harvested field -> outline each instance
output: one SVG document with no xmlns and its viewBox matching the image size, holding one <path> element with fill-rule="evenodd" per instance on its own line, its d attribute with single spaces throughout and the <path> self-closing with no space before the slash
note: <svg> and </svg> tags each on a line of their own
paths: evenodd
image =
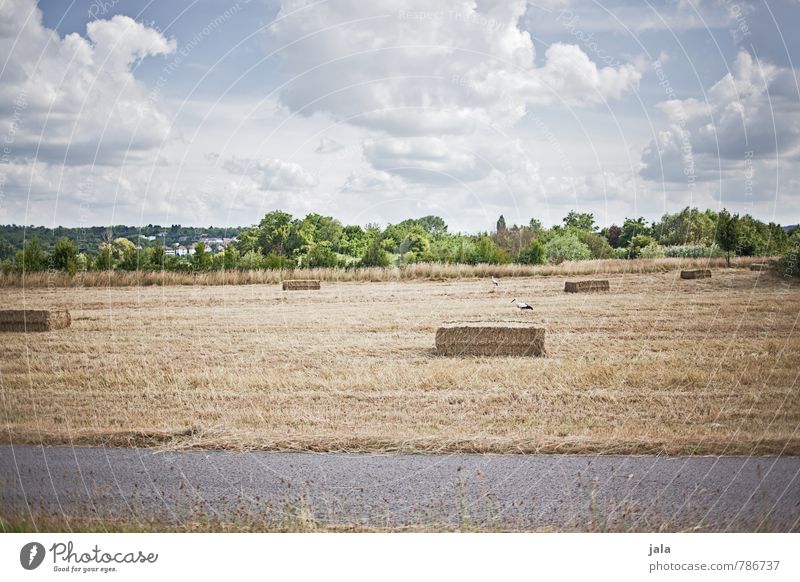
<svg viewBox="0 0 800 582">
<path fill-rule="evenodd" d="M 40 332 L 57 330 L 66 328 L 70 326 L 71 320 L 69 312 L 65 310 L 31 310 L 19 309 L 17 310 L 0 310 L 0 332 Z"/>
<path fill-rule="evenodd" d="M 504 278 L 495 292 L 489 280 L 417 281 L 386 283 L 330 283 L 314 294 L 286 294 L 277 285 L 168 287 L 0 289 L 0 299 L 7 308 L 66 306 L 74 317 L 72 327 L 53 334 L 0 334 L 0 386 L 5 438 L 16 442 L 139 444 L 160 447 L 289 450 L 649 453 L 800 454 L 800 391 L 798 387 L 800 289 L 772 272 L 718 269 L 702 286 L 683 286 L 673 273 L 607 275 L 615 294 L 564 294 L 562 278 Z M 516 296 L 535 307 L 524 319 L 547 332 L 547 358 L 443 358 L 435 354 L 434 333 L 444 322 L 462 320 L 500 321 L 521 316 L 510 300 Z"/>
<path fill-rule="evenodd" d="M 282 290 L 319 290 L 321 287 L 319 280 L 286 280 L 282 282 Z"/>
<path fill-rule="evenodd" d="M 683 279 L 694 279 L 711 278 L 711 270 L 707 269 L 701 269 L 699 270 L 682 270 L 680 276 Z"/>
<path fill-rule="evenodd" d="M 585 280 L 587 281 L 569 282 L 565 282 L 565 286 L 564 291 L 572 293 L 585 292 L 596 292 L 609 291 L 610 288 L 608 280 Z"/>
<path fill-rule="evenodd" d="M 443 356 L 489 356 L 493 357 L 512 356 L 542 356 L 545 352 L 545 330 L 526 323 L 514 322 L 466 322 L 445 325 L 437 330 L 435 338 L 436 352 Z"/>
</svg>

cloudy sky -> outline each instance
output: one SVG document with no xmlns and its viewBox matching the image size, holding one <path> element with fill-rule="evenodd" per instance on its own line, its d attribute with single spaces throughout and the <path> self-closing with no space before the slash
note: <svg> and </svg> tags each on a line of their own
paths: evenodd
<svg viewBox="0 0 800 582">
<path fill-rule="evenodd" d="M 570 209 L 594 212 L 600 224 L 620 223 L 626 215 L 653 218 L 688 205 L 729 209 L 785 224 L 800 222 L 800 37 L 799 0 L 765 1 L 691 0 L 540 0 L 533 2 L 503 0 L 285 0 L 170 0 L 0 0 L 0 223 L 78 226 L 117 224 L 249 225 L 274 208 L 300 215 L 313 211 L 334 216 L 348 224 L 387 223 L 432 213 L 444 217 L 453 230 L 490 230 L 501 212 L 509 223 L 526 223 L 533 217 L 554 224 Z"/>
</svg>

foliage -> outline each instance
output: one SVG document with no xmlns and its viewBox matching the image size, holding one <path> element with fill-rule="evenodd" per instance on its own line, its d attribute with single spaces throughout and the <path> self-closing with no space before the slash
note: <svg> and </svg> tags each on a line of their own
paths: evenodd
<svg viewBox="0 0 800 582">
<path fill-rule="evenodd" d="M 55 243 L 53 252 L 51 256 L 51 264 L 54 269 L 65 271 L 72 275 L 76 274 L 78 267 L 77 261 L 78 251 L 77 245 L 64 236 Z"/>
<path fill-rule="evenodd" d="M 614 249 L 611 247 L 606 238 L 601 235 L 583 230 L 577 232 L 579 240 L 589 248 L 592 259 L 604 259 L 615 258 Z"/>
<path fill-rule="evenodd" d="M 529 264 L 533 265 L 546 263 L 547 257 L 545 245 L 538 240 L 534 239 L 519 254 L 517 262 L 524 264 Z"/>
<path fill-rule="evenodd" d="M 594 217 L 592 213 L 581 213 L 571 210 L 563 220 L 564 228 L 572 228 L 584 231 L 592 232 L 598 229 L 597 228 L 594 223 Z"/>
<path fill-rule="evenodd" d="M 580 241 L 576 234 L 572 232 L 566 232 L 553 238 L 546 243 L 546 254 L 550 262 L 555 263 L 559 263 L 565 261 L 574 261 L 587 260 L 591 259 L 591 252 L 588 246 Z"/>
<path fill-rule="evenodd" d="M 666 256 L 665 252 L 663 247 L 654 241 L 639 249 L 638 258 L 646 259 L 650 259 L 665 258 Z"/>
<path fill-rule="evenodd" d="M 732 215 L 725 209 L 718 214 L 716 234 L 716 242 L 720 249 L 724 251 L 727 264 L 730 266 L 730 258 L 735 252 L 739 243 L 740 232 L 738 215 Z"/>
<path fill-rule="evenodd" d="M 383 247 L 383 242 L 381 238 L 375 238 L 366 250 L 361 259 L 361 265 L 365 267 L 384 267 L 388 266 L 390 262 L 387 254 Z"/>
</svg>

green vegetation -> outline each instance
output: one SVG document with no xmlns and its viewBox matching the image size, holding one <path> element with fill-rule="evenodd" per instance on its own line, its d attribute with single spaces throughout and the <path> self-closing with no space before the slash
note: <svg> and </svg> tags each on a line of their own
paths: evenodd
<svg viewBox="0 0 800 582">
<path fill-rule="evenodd" d="M 96 227 L 80 229 L 9 226 L 0 227 L 0 266 L 4 273 L 55 270 L 71 274 L 91 270 L 205 272 L 223 270 L 378 267 L 424 263 L 493 264 L 537 264 L 615 258 L 709 258 L 741 256 L 787 256 L 785 264 L 795 265 L 800 229 L 789 234 L 778 224 L 766 224 L 751 217 L 688 207 L 651 223 L 642 217 L 625 219 L 622 226 L 613 225 L 600 229 L 592 213 L 569 212 L 560 224 L 547 229 L 534 217 L 525 225 L 508 225 L 503 215 L 498 218 L 495 231 L 474 234 L 450 233 L 444 220 L 436 215 L 410 219 L 381 228 L 377 225 L 343 225 L 332 217 L 312 213 L 300 219 L 280 210 L 270 212 L 255 226 L 234 229 L 148 226 L 144 227 Z"/>
</svg>

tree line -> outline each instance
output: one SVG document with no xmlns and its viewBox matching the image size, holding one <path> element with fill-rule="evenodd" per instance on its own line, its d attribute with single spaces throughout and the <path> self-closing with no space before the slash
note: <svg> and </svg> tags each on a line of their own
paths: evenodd
<svg viewBox="0 0 800 582">
<path fill-rule="evenodd" d="M 346 268 L 399 266 L 422 262 L 476 264 L 502 264 L 507 263 L 538 264 L 597 259 L 625 259 L 670 257 L 701 258 L 744 256 L 796 256 L 800 241 L 800 228 L 790 232 L 775 223 L 765 223 L 750 216 L 687 207 L 676 213 L 668 213 L 650 224 L 642 217 L 625 219 L 621 225 L 598 226 L 592 213 L 570 211 L 558 225 L 547 228 L 534 218 L 528 224 L 508 226 L 503 216 L 499 218 L 494 231 L 474 234 L 451 233 L 442 217 L 432 216 L 405 220 L 382 228 L 378 225 L 344 225 L 334 218 L 313 213 L 299 219 L 283 211 L 269 212 L 257 225 L 235 230 L 237 239 L 214 253 L 202 242 L 195 242 L 189 256 L 176 256 L 162 236 L 154 241 L 105 236 L 95 249 L 81 248 L 76 240 L 67 236 L 59 237 L 49 249 L 43 247 L 37 236 L 27 239 L 23 247 L 0 263 L 3 273 L 54 269 L 73 273 L 90 270 L 165 270 L 195 272 L 228 269 L 270 269 L 332 267 Z"/>
</svg>

